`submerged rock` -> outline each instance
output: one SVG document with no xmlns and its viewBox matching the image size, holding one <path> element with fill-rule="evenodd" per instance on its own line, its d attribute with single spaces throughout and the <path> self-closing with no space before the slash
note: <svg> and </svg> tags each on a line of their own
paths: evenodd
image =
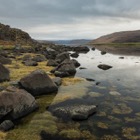
<svg viewBox="0 0 140 140">
<path fill-rule="evenodd" d="M 96 112 L 96 110 L 97 106 L 93 105 L 70 105 L 72 106 L 58 107 L 52 111 L 54 115 L 55 114 L 57 116 L 61 117 L 65 116 L 69 116 L 71 119 L 76 120 L 84 120 L 88 119 L 89 116 Z"/>
<path fill-rule="evenodd" d="M 102 69 L 103 70 L 107 70 L 112 68 L 112 66 L 104 64 L 100 64 L 99 66 L 98 64 L 98 68 Z"/>
<path fill-rule="evenodd" d="M 10 80 L 10 74 L 8 69 L 0 63 L 0 82 L 2 82 Z"/>
<path fill-rule="evenodd" d="M 86 53 L 90 51 L 90 49 L 86 46 L 77 46 L 79 47 L 75 47 L 74 50 L 75 52 L 82 53 Z"/>
<path fill-rule="evenodd" d="M 101 54 L 104 55 L 107 53 L 105 51 L 101 51 Z"/>
<path fill-rule="evenodd" d="M 20 83 L 22 87 L 34 96 L 45 94 L 52 93 L 52 92 L 56 92 L 58 89 L 58 88 L 46 73 L 45 71 L 41 70 L 36 70 L 32 72 L 28 75 L 20 79 L 19 83 Z"/>
</svg>

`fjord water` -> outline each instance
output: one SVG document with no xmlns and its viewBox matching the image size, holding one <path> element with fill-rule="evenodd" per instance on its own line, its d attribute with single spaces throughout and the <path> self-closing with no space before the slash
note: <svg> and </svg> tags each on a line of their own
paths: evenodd
<svg viewBox="0 0 140 140">
<path fill-rule="evenodd" d="M 45 96 L 40 97 L 42 98 L 37 99 L 41 107 L 40 110 L 28 116 L 21 121 L 20 125 L 17 125 L 15 129 L 9 132 L 7 136 L 7 140 L 18 140 L 18 138 L 21 140 L 28 139 L 40 139 L 40 135 L 42 130 L 53 136 L 46 135 L 45 139 L 42 135 L 42 140 L 48 140 L 59 139 L 63 140 L 64 137 L 75 140 L 79 139 L 94 140 L 102 139 L 103 140 L 126 140 L 140 140 L 140 75 L 140 56 L 118 55 L 109 54 L 101 55 L 101 51 L 97 50 L 93 51 L 91 50 L 87 53 L 81 53 L 77 59 L 80 63 L 81 67 L 85 67 L 85 69 L 81 69 L 77 68 L 77 72 L 75 77 L 79 77 L 84 78 L 80 81 L 75 83 L 76 84 L 66 86 L 66 85 L 61 86 L 57 94 Z M 90 116 L 88 120 L 75 122 L 75 121 L 58 118 L 52 115 L 49 110 L 59 106 L 60 103 L 64 105 L 75 104 L 82 103 L 89 104 L 93 104 L 98 105 L 97 113 L 91 116 Z M 102 70 L 97 67 L 100 64 L 106 64 L 114 67 L 106 71 Z M 120 57 L 124 56 L 124 59 L 120 59 Z M 47 106 L 48 110 L 45 110 Z"/>
</svg>

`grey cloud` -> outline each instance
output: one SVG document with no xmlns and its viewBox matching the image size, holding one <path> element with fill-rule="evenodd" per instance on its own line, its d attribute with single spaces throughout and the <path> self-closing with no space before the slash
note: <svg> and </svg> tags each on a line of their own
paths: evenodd
<svg viewBox="0 0 140 140">
<path fill-rule="evenodd" d="M 109 18 L 113 20 L 118 20 L 120 23 L 120 18 L 126 19 L 135 20 L 139 20 L 140 16 L 140 7 L 139 9 L 140 1 L 138 0 L 0 0 L 0 22 L 1 22 L 12 25 L 12 26 L 21 28 L 26 29 L 33 27 L 44 25 L 63 24 L 73 24 L 79 22 L 81 22 L 87 19 L 91 19 L 93 20 L 100 19 Z"/>
</svg>

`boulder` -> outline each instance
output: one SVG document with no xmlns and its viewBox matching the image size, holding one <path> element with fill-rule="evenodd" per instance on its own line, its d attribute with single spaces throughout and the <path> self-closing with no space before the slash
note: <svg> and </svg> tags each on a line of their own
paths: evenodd
<svg viewBox="0 0 140 140">
<path fill-rule="evenodd" d="M 8 69 L 0 63 L 0 82 L 2 82 L 10 80 L 10 73 Z"/>
<path fill-rule="evenodd" d="M 105 64 L 101 64 L 97 66 L 99 67 L 97 68 L 99 68 L 103 70 L 107 70 L 112 68 L 113 67 Z"/>
<path fill-rule="evenodd" d="M 58 64 L 55 60 L 52 59 L 48 60 L 47 65 L 48 66 L 54 66 L 52 67 L 58 66 Z"/>
<path fill-rule="evenodd" d="M 46 59 L 44 55 L 35 55 L 32 59 L 33 61 L 40 62 L 46 61 Z"/>
<path fill-rule="evenodd" d="M 74 63 L 70 60 L 66 59 L 68 60 L 62 61 L 64 62 L 59 65 L 53 70 L 51 72 L 55 74 L 55 76 L 60 77 L 64 77 L 71 76 L 75 75 L 76 71 L 76 69 Z"/>
<path fill-rule="evenodd" d="M 6 115 L 7 117 L 11 119 L 9 120 L 14 120 L 22 117 L 32 112 L 36 109 L 38 108 L 38 106 L 36 102 L 34 97 L 26 91 L 22 89 L 19 89 L 15 87 L 10 86 L 12 87 L 9 87 L 5 90 L 1 92 L 0 93 L 0 119 L 5 118 Z"/>
<path fill-rule="evenodd" d="M 33 57 L 29 54 L 27 54 L 23 56 L 22 61 L 32 60 L 30 59 Z"/>
<path fill-rule="evenodd" d="M 93 105 L 69 105 L 71 106 L 66 106 L 62 107 L 64 106 L 60 107 L 57 107 L 54 109 L 52 111 L 53 114 L 59 117 L 63 117 L 65 116 L 69 117 L 74 120 L 84 120 L 88 119 L 89 116 L 96 112 L 97 106 Z"/>
<path fill-rule="evenodd" d="M 74 50 L 75 52 L 82 53 L 82 52 L 85 53 L 89 52 L 91 50 L 86 46 L 77 46 L 79 47 L 75 47 Z"/>
<path fill-rule="evenodd" d="M 62 53 L 61 53 L 57 55 L 55 60 L 57 61 L 55 62 L 61 63 L 65 60 L 67 59 L 70 60 L 70 58 L 69 53 L 65 52 L 64 52 Z"/>
<path fill-rule="evenodd" d="M 45 55 L 47 59 L 55 59 L 56 55 L 58 54 L 57 51 L 53 50 L 55 49 L 50 48 L 46 48 Z"/>
<path fill-rule="evenodd" d="M 81 65 L 77 60 L 73 59 L 71 61 L 75 66 L 77 68 Z"/>
<path fill-rule="evenodd" d="M 0 130 L 3 131 L 7 131 L 13 128 L 14 128 L 14 123 L 13 122 L 9 120 L 6 120 L 0 124 Z"/>
<path fill-rule="evenodd" d="M 29 92 L 34 96 L 45 94 L 52 93 L 52 92 L 56 92 L 58 89 L 58 88 L 55 84 L 46 73 L 45 71 L 41 70 L 36 70 L 32 72 L 28 75 L 22 78 L 21 78 L 19 82 L 22 87 Z"/>
<path fill-rule="evenodd" d="M 104 55 L 107 53 L 105 51 L 101 51 L 101 54 Z"/>
<path fill-rule="evenodd" d="M 39 64 L 35 61 L 31 60 L 28 60 L 24 62 L 23 61 L 24 65 L 29 66 L 37 66 Z"/>
<path fill-rule="evenodd" d="M 11 64 L 12 63 L 11 59 L 3 56 L 0 56 L 0 63 L 3 64 Z"/>
<path fill-rule="evenodd" d="M 72 53 L 71 56 L 71 57 L 76 58 L 78 58 L 79 54 L 75 52 L 76 53 Z"/>
<path fill-rule="evenodd" d="M 92 47 L 92 50 L 95 51 L 95 49 L 96 48 Z"/>
<path fill-rule="evenodd" d="M 62 79 L 60 77 L 56 77 L 52 79 L 54 83 L 58 86 L 60 86 L 62 83 Z"/>
</svg>

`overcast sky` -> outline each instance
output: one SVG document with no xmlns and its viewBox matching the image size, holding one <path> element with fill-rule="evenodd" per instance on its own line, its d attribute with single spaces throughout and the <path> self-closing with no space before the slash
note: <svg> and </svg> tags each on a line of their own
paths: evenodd
<svg viewBox="0 0 140 140">
<path fill-rule="evenodd" d="M 0 22 L 6 24 L 10 25 L 13 27 L 19 28 L 29 33 L 32 37 L 32 38 L 45 40 L 49 39 L 53 40 L 60 39 L 93 39 L 106 34 L 118 31 L 127 30 L 140 30 L 140 0 L 0 0 Z"/>
</svg>

